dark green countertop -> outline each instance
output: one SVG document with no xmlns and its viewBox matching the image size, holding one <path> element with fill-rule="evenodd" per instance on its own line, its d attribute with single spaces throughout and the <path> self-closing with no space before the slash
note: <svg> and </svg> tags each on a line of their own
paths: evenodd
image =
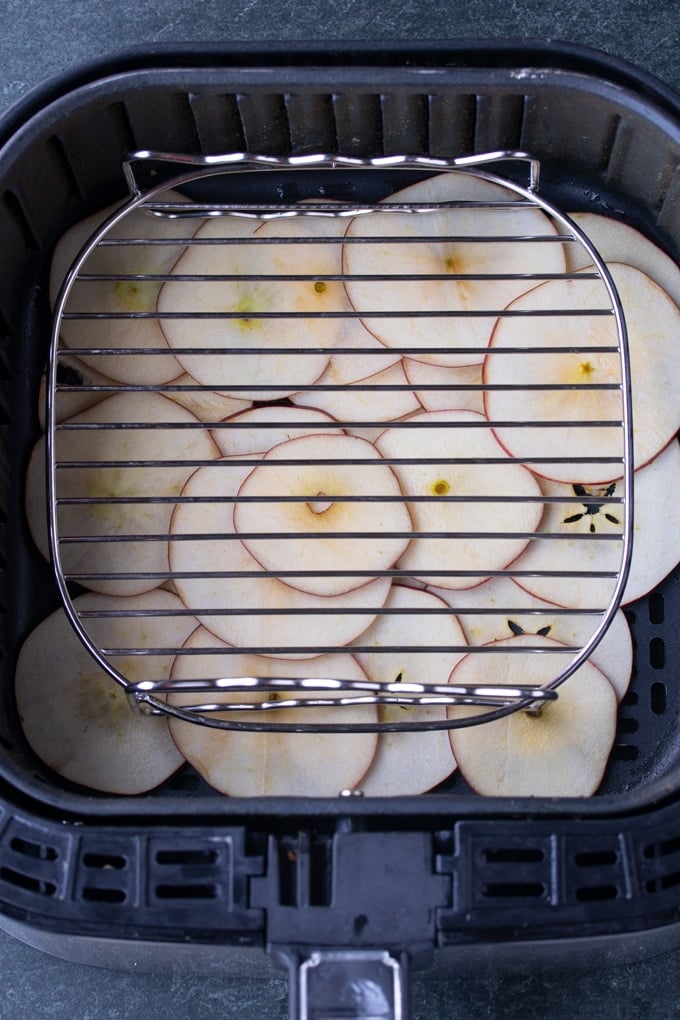
<svg viewBox="0 0 680 1020">
<path fill-rule="evenodd" d="M 0 114 L 47 79 L 91 59 L 132 46 L 158 43 L 311 40 L 317 45 L 324 40 L 395 41 L 534 37 L 584 44 L 628 60 L 680 90 L 680 19 L 676 0 L 664 0 L 652 5 L 646 0 L 564 0 L 555 6 L 544 0 L 472 0 L 464 5 L 438 0 L 313 0 L 192 0 L 121 0 L 103 5 L 92 0 L 3 0 L 0 12 Z M 43 1018 L 89 1020 L 199 1020 L 216 1017 L 244 1020 L 278 1020 L 287 1016 L 285 977 L 268 980 L 120 972 L 73 963 L 49 956 L 0 931 L 0 1017 L 15 1020 Z M 553 970 L 541 975 L 531 974 L 531 959 L 514 975 L 498 975 L 486 969 L 452 977 L 424 973 L 415 977 L 413 1020 L 504 1018 L 559 1020 L 584 1017 L 660 1020 L 680 1016 L 680 950 L 630 964 L 583 972 Z"/>
</svg>

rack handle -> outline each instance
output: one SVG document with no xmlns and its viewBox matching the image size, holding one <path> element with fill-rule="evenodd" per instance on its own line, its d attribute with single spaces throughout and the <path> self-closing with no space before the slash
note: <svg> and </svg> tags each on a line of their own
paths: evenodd
<svg viewBox="0 0 680 1020">
<path fill-rule="evenodd" d="M 387 951 L 375 950 L 334 949 L 313 951 L 303 958 L 292 954 L 288 957 L 290 993 L 290 1020 L 409 1020 L 408 963 L 406 959 L 398 959 Z"/>
</svg>

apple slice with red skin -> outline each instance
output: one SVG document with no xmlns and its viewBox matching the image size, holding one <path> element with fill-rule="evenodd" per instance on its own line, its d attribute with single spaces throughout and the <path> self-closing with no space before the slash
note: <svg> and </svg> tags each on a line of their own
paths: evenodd
<svg viewBox="0 0 680 1020">
<path fill-rule="evenodd" d="M 587 347 L 618 343 L 613 316 L 572 315 L 499 318 L 484 366 L 484 383 L 517 388 L 485 391 L 485 408 L 498 440 L 511 455 L 524 459 L 538 456 L 563 458 L 561 463 L 531 465 L 535 472 L 560 482 L 588 484 L 608 482 L 622 476 L 623 436 L 621 426 L 593 427 L 587 421 L 621 421 L 622 407 L 620 390 L 594 390 L 586 384 L 621 384 L 621 373 L 618 353 L 588 352 Z M 620 296 L 627 325 L 631 369 L 634 464 L 638 468 L 649 462 L 671 440 L 680 426 L 680 309 L 649 277 L 633 267 L 613 262 L 609 268 Z M 565 281 L 548 281 L 526 294 L 512 305 L 513 312 L 563 309 L 608 308 L 603 282 L 584 278 Z M 536 347 L 554 348 L 571 345 L 586 348 L 570 353 L 503 353 L 514 349 Z M 536 383 L 566 386 L 564 390 L 523 389 Z M 578 456 L 595 457 L 594 464 L 577 463 L 571 459 Z M 617 463 L 605 463 L 604 457 L 618 458 Z M 566 427 L 552 423 L 567 422 Z"/>
<path fill-rule="evenodd" d="M 461 773 L 475 791 L 485 796 L 514 797 L 586 797 L 592 795 L 600 784 L 615 739 L 617 710 L 617 699 L 613 688 L 603 673 L 591 662 L 586 662 L 558 687 L 558 700 L 544 703 L 537 711 L 518 710 L 500 719 L 450 730 L 452 749 Z M 495 686 L 543 685 L 560 672 L 569 660 L 569 653 L 558 653 L 559 643 L 538 635 L 519 635 L 485 646 L 495 651 L 472 650 L 453 670 L 450 682 L 477 685 L 490 682 Z M 485 713 L 488 709 L 453 706 L 448 710 L 450 719 L 459 719 Z M 545 648 L 539 653 L 520 650 L 529 645 Z"/>
<path fill-rule="evenodd" d="M 57 462 L 84 462 L 88 466 L 59 468 L 56 472 L 57 498 L 97 499 L 177 497 L 193 468 L 192 460 L 214 460 L 219 454 L 207 428 L 193 428 L 199 422 L 189 411 L 157 393 L 126 392 L 115 394 L 69 420 L 69 424 L 83 427 L 75 431 L 59 431 L 55 437 Z M 153 589 L 160 581 L 145 574 L 165 574 L 169 572 L 167 541 L 123 536 L 167 535 L 174 503 L 169 502 L 61 504 L 56 510 L 59 536 L 107 539 L 60 544 L 61 560 L 65 573 L 93 573 L 105 576 L 81 580 L 85 587 L 111 595 L 130 595 Z M 44 436 L 39 439 L 32 453 L 26 479 L 26 513 L 33 537 L 44 558 L 49 558 L 47 527 Z M 188 461 L 174 466 L 145 466 L 141 461 Z M 130 466 L 121 467 L 111 462 L 130 461 Z M 169 425 L 158 429 L 158 423 Z"/>
<path fill-rule="evenodd" d="M 211 786 L 228 795 L 244 797 L 281 796 L 328 797 L 355 786 L 369 766 L 375 752 L 377 736 L 371 732 L 323 733 L 230 732 L 171 718 L 170 729 L 179 751 Z M 172 673 L 173 679 L 194 679 L 206 677 L 251 677 L 327 678 L 366 681 L 366 675 L 350 654 L 326 655 L 313 660 L 295 661 L 252 655 L 229 654 L 226 650 L 202 654 L 177 655 Z M 282 709 L 221 713 L 220 717 L 242 722 L 317 723 L 370 723 L 376 720 L 375 706 L 340 707 L 331 705 L 325 708 Z M 203 695 L 171 693 L 167 700 L 173 706 L 184 707 L 207 699 L 214 703 L 250 703 L 297 698 L 335 698 L 335 692 L 302 691 L 274 693 L 227 693 Z M 220 642 L 200 627 L 184 646 L 188 650 L 219 648 Z"/>
<path fill-rule="evenodd" d="M 236 459 L 232 462 L 226 459 L 198 469 L 189 479 L 182 492 L 183 502 L 176 505 L 171 522 L 170 566 L 173 573 L 202 573 L 207 576 L 176 577 L 175 585 L 186 606 L 194 611 L 204 626 L 227 644 L 242 648 L 257 648 L 262 655 L 275 654 L 283 657 L 304 658 L 317 656 L 314 646 L 341 646 L 349 643 L 373 620 L 377 609 L 383 605 L 389 593 L 390 577 L 379 577 L 350 591 L 334 596 L 320 596 L 300 591 L 264 571 L 241 542 L 234 539 L 233 503 L 205 503 L 196 501 L 202 497 L 235 495 L 252 468 Z M 207 533 L 221 536 L 214 539 L 201 539 Z M 288 654 L 286 646 L 299 649 Z M 192 540 L 181 539 L 189 535 L 197 536 Z"/>
<path fill-rule="evenodd" d="M 532 541 L 514 565 L 519 571 L 546 571 L 548 576 L 518 577 L 518 583 L 539 597 L 554 603 L 575 608 L 607 605 L 614 587 L 613 579 L 586 577 L 554 577 L 555 572 L 570 570 L 619 572 L 621 568 L 622 542 L 609 538 L 623 533 L 623 505 L 611 501 L 621 495 L 621 482 L 603 486 L 569 486 L 543 480 L 540 485 L 546 496 L 579 496 L 580 503 L 547 503 L 540 531 L 574 537 L 567 541 L 563 539 L 539 539 Z M 633 547 L 629 576 L 622 598 L 623 605 L 636 600 L 655 588 L 680 561 L 680 515 L 675 497 L 680 483 L 680 445 L 675 439 L 652 461 L 634 473 Z"/>
<path fill-rule="evenodd" d="M 155 311 L 161 283 L 154 280 L 119 279 L 121 275 L 149 274 L 158 275 L 169 273 L 184 250 L 184 245 L 154 244 L 154 240 L 189 239 L 196 228 L 196 221 L 179 218 L 155 216 L 135 208 L 106 233 L 105 240 L 125 240 L 150 239 L 148 244 L 97 245 L 80 269 L 80 274 L 105 274 L 110 278 L 101 280 L 76 280 L 71 287 L 64 310 L 68 313 L 149 313 Z M 170 350 L 158 321 L 151 318 L 61 319 L 60 335 L 65 345 L 77 352 L 80 348 L 138 348 L 141 353 L 134 355 L 108 354 L 80 356 L 94 371 L 121 382 L 136 384 L 161 384 L 179 376 L 183 369 Z M 54 251 L 50 275 L 50 297 L 53 307 L 67 272 L 85 243 L 118 206 L 112 205 L 85 218 L 63 233 Z M 179 193 L 168 191 L 157 197 L 157 201 L 187 202 Z M 142 354 L 144 348 L 166 349 L 168 353 Z"/>
<path fill-rule="evenodd" d="M 70 781 L 110 794 L 133 795 L 155 788 L 167 779 L 185 762 L 169 735 L 167 719 L 139 714 L 130 707 L 124 689 L 103 671 L 80 641 L 63 609 L 59 609 L 39 624 L 28 637 L 19 653 L 15 681 L 16 702 L 22 728 L 29 744 L 46 765 Z M 197 623 L 192 617 L 146 615 L 137 617 L 122 616 L 87 620 L 83 624 L 99 647 L 162 649 L 181 646 Z M 178 597 L 159 589 L 142 595 L 120 598 L 88 593 L 74 600 L 78 612 L 180 612 L 184 609 Z M 131 683 L 153 676 L 156 680 L 168 678 L 174 659 L 174 654 L 110 656 L 110 660 Z"/>
<path fill-rule="evenodd" d="M 430 365 L 424 362 L 405 357 L 403 363 L 406 378 L 413 388 L 414 394 L 424 409 L 430 411 L 453 409 L 468 409 L 484 415 L 484 398 L 482 389 L 473 390 L 467 389 L 468 385 L 482 387 L 482 365 L 477 365 L 449 368 L 439 365 Z M 424 389 L 432 385 L 436 389 Z"/>
<path fill-rule="evenodd" d="M 544 601 L 523 588 L 511 577 L 500 575 L 490 579 L 471 593 L 429 588 L 457 612 L 468 643 L 474 647 L 522 633 L 548 637 L 576 648 L 584 648 L 600 622 L 599 615 L 582 615 L 575 612 L 568 615 L 556 614 L 554 604 Z M 628 688 L 633 670 L 633 649 L 630 629 L 624 613 L 618 609 L 603 637 L 590 656 L 591 661 L 606 675 L 620 702 Z"/>
<path fill-rule="evenodd" d="M 209 353 L 180 353 L 177 360 L 200 382 L 219 386 L 224 393 L 238 398 L 261 401 L 281 399 L 315 382 L 325 369 L 344 328 L 343 314 L 351 310 L 341 281 L 314 278 L 341 274 L 341 233 L 345 225 L 336 219 L 304 217 L 264 222 L 236 220 L 232 223 L 248 223 L 254 238 L 262 242 L 275 237 L 282 243 L 216 244 L 190 246 L 175 267 L 175 273 L 208 277 L 201 279 L 167 281 L 159 294 L 158 309 L 161 315 L 180 313 L 181 318 L 162 318 L 163 329 L 172 349 L 213 348 Z M 200 242 L 234 236 L 234 227 L 221 218 L 207 221 L 194 235 Z M 308 280 L 262 279 L 268 275 L 284 277 L 292 273 L 310 275 Z M 236 275 L 234 280 L 210 280 L 213 275 Z M 191 318 L 191 312 L 211 314 L 216 318 Z M 301 243 L 299 239 L 318 238 L 320 243 Z M 337 237 L 337 244 L 323 240 Z M 284 243 L 287 236 L 297 243 Z"/>
<path fill-rule="evenodd" d="M 500 201 L 513 203 L 518 196 L 508 189 L 470 173 L 441 174 L 408 187 L 390 196 L 385 202 L 441 203 L 458 201 L 489 202 L 490 207 L 446 208 L 417 214 L 392 212 L 357 216 L 348 227 L 343 256 L 347 292 L 358 313 L 387 313 L 386 317 L 365 314 L 364 325 L 387 347 L 417 348 L 410 356 L 431 364 L 458 366 L 482 362 L 495 317 L 487 313 L 503 308 L 530 286 L 525 279 L 456 279 L 457 275 L 564 272 L 564 254 L 562 244 L 514 240 L 533 235 L 557 237 L 557 230 L 548 216 L 535 206 L 492 206 Z M 368 274 L 387 274 L 392 280 L 367 281 L 360 278 Z M 423 280 L 425 274 L 450 274 L 449 280 Z M 500 238 L 492 241 L 467 241 L 467 237 Z M 455 348 L 477 348 L 473 353 L 465 353 Z M 397 244 L 393 238 L 414 238 Z M 424 348 L 440 348 L 433 353 Z M 469 316 L 470 311 L 484 314 Z"/>
<path fill-rule="evenodd" d="M 422 409 L 418 399 L 409 386 L 401 360 L 379 372 L 358 382 L 355 387 L 350 387 L 337 391 L 309 390 L 293 395 L 293 402 L 321 409 L 339 420 L 346 422 L 351 433 L 367 438 L 374 426 L 367 426 L 365 431 L 361 426 L 354 426 L 353 422 L 388 422 L 403 418 Z M 333 382 L 333 376 L 329 368 L 319 380 L 320 384 Z M 401 387 L 384 389 L 380 387 Z"/>
<path fill-rule="evenodd" d="M 446 684 L 453 667 L 465 652 L 455 651 L 445 654 L 425 650 L 427 646 L 461 647 L 467 644 L 462 628 L 453 611 L 442 615 L 425 615 L 446 609 L 446 602 L 433 594 L 401 584 L 393 584 L 386 606 L 390 615 L 380 614 L 357 640 L 357 645 L 374 647 L 375 651 L 356 651 L 356 657 L 371 680 L 382 682 L 426 683 L 435 685 Z M 423 793 L 444 781 L 455 769 L 448 732 L 444 730 L 380 733 L 375 758 L 359 785 L 366 796 L 409 795 Z M 446 720 L 446 706 L 414 707 L 394 704 L 378 706 L 378 716 L 381 722 L 426 722 Z M 406 640 L 413 646 L 407 651 L 387 651 L 387 647 L 403 645 Z"/>
<path fill-rule="evenodd" d="M 374 575 L 390 569 L 409 544 L 412 524 L 394 470 L 385 462 L 373 444 L 354 436 L 320 434 L 291 439 L 270 449 L 242 484 L 234 511 L 234 526 L 248 552 L 268 571 L 277 575 L 294 569 L 301 575 L 284 579 L 290 585 L 317 595 L 338 595 L 365 584 Z M 319 570 L 335 572 L 321 577 L 306 572 Z M 355 572 L 370 570 L 368 577 Z M 349 500 L 333 499 L 341 496 L 353 497 Z"/>
<path fill-rule="evenodd" d="M 393 469 L 398 477 L 413 520 L 414 539 L 398 561 L 398 568 L 428 583 L 449 588 L 470 588 L 482 583 L 486 573 L 505 568 L 524 550 L 529 539 L 524 536 L 537 530 L 542 514 L 541 490 L 534 476 L 522 466 L 504 460 L 504 454 L 481 415 L 469 410 L 421 412 L 407 419 L 408 428 L 388 428 L 376 441 L 376 445 L 385 458 L 411 462 L 394 464 Z M 438 577 L 430 573 L 433 569 L 451 571 L 450 576 Z M 458 458 L 472 458 L 473 463 L 446 463 Z M 431 497 L 427 502 L 408 501 L 411 496 Z M 458 571 L 472 571 L 484 573 L 459 576 Z M 515 501 L 499 502 L 499 498 L 515 497 Z M 491 458 L 501 459 L 500 463 L 483 463 Z M 443 459 L 444 463 L 429 463 L 431 459 Z M 423 532 L 428 537 L 416 537 Z"/>
<path fill-rule="evenodd" d="M 216 443 L 225 457 L 245 456 L 265 452 L 280 443 L 300 436 L 327 432 L 341 434 L 343 430 L 332 416 L 314 407 L 279 405 L 274 404 L 252 407 L 223 419 L 224 427 L 216 428 L 213 433 Z"/>
<path fill-rule="evenodd" d="M 598 214 L 586 212 L 576 212 L 568 214 L 574 222 L 588 237 L 605 263 L 618 262 L 630 265 L 644 272 L 680 307 L 680 267 L 660 248 L 628 223 Z M 587 251 L 581 243 L 569 243 L 565 245 L 566 267 L 568 272 L 576 272 L 592 264 Z"/>
</svg>

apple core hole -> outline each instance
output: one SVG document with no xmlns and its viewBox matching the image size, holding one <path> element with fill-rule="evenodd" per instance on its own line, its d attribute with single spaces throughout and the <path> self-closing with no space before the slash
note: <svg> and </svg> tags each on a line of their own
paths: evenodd
<svg viewBox="0 0 680 1020">
<path fill-rule="evenodd" d="M 320 294 L 325 292 L 327 288 L 326 287 L 326 283 L 322 281 L 316 281 L 314 285 L 315 291 Z"/>
<path fill-rule="evenodd" d="M 434 495 L 444 496 L 448 494 L 450 490 L 450 486 L 449 482 L 444 479 L 437 479 L 432 486 L 432 491 Z"/>
<path fill-rule="evenodd" d="M 325 493 L 321 492 L 316 493 L 317 498 L 309 501 L 307 505 L 311 512 L 318 515 L 326 512 L 332 505 L 332 500 L 324 499 Z"/>
</svg>

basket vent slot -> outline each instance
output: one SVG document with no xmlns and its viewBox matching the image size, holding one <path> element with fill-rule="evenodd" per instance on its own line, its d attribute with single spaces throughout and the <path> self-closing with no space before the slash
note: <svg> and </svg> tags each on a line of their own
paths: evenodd
<svg viewBox="0 0 680 1020">
<path fill-rule="evenodd" d="M 513 847 L 511 848 L 497 848 L 484 850 L 483 859 L 488 863 L 496 864 L 529 863 L 541 863 L 545 858 L 545 853 L 540 847 Z"/>
<path fill-rule="evenodd" d="M 490 898 L 536 898 L 545 896 L 547 892 L 546 886 L 539 882 L 494 882 L 490 883 L 486 883 L 483 888 L 483 896 Z"/>
<path fill-rule="evenodd" d="M 59 852 L 55 847 L 48 845 L 38 843 L 15 835 L 10 842 L 10 848 L 15 852 L 38 860 L 53 861 L 59 857 Z"/>
<path fill-rule="evenodd" d="M 666 659 L 665 652 L 665 645 L 663 639 L 659 637 L 655 637 L 651 639 L 649 646 L 649 656 L 650 664 L 653 669 L 660 670 L 664 668 Z"/>
<path fill-rule="evenodd" d="M 618 898 L 619 891 L 616 885 L 595 885 L 593 886 L 583 886 L 576 889 L 575 894 L 577 900 L 581 902 L 588 902 L 612 900 Z"/>
<path fill-rule="evenodd" d="M 331 94 L 295 93 L 286 96 L 286 106 L 290 126 L 291 152 L 297 155 L 338 151 L 337 132 Z"/>
<path fill-rule="evenodd" d="M 659 625 L 664 622 L 665 612 L 664 594 L 657 592 L 652 592 L 648 598 L 648 606 L 649 622 L 654 625 Z"/>
<path fill-rule="evenodd" d="M 4 867 L 0 869 L 0 878 L 1 880 L 21 889 L 47 897 L 53 896 L 56 892 L 57 888 L 56 884 L 50 881 L 42 879 L 36 877 L 9 867 Z"/>
<path fill-rule="evenodd" d="M 127 865 L 127 859 L 124 855 L 89 852 L 83 855 L 83 863 L 86 867 L 94 869 L 111 870 L 123 870 Z"/>
<path fill-rule="evenodd" d="M 430 154 L 435 157 L 445 158 L 473 151 L 476 131 L 476 96 L 466 94 L 456 95 L 434 95 L 429 98 L 429 136 Z"/>
<path fill-rule="evenodd" d="M 219 890 L 216 885 L 204 883 L 200 884 L 186 883 L 188 884 L 160 884 L 155 887 L 155 894 L 157 898 L 162 900 L 175 899 L 191 900 L 200 899 L 213 899 L 217 898 L 219 894 Z"/>
<path fill-rule="evenodd" d="M 653 713 L 657 715 L 661 715 L 665 713 L 667 708 L 667 692 L 665 684 L 659 681 L 655 681 L 651 686 L 650 691 L 650 706 Z"/>
<path fill-rule="evenodd" d="M 208 849 L 183 849 L 181 850 L 160 850 L 156 852 L 155 858 L 157 863 L 161 865 L 214 865 L 218 860 L 219 856 L 217 851 Z"/>
<path fill-rule="evenodd" d="M 619 858 L 618 852 L 611 850 L 595 850 L 593 851 L 585 851 L 576 853 L 574 859 L 576 866 L 581 868 L 602 867 L 617 865 Z"/>
<path fill-rule="evenodd" d="M 382 119 L 380 97 L 374 94 L 355 94 L 349 91 L 333 96 L 333 106 L 337 137 L 337 146 L 339 151 L 351 156 L 362 157 L 383 153 L 382 136 Z"/>
<path fill-rule="evenodd" d="M 81 895 L 83 899 L 88 902 L 115 903 L 124 903 L 127 897 L 125 890 L 113 887 L 114 888 L 91 886 L 87 886 L 82 889 Z"/>
</svg>

